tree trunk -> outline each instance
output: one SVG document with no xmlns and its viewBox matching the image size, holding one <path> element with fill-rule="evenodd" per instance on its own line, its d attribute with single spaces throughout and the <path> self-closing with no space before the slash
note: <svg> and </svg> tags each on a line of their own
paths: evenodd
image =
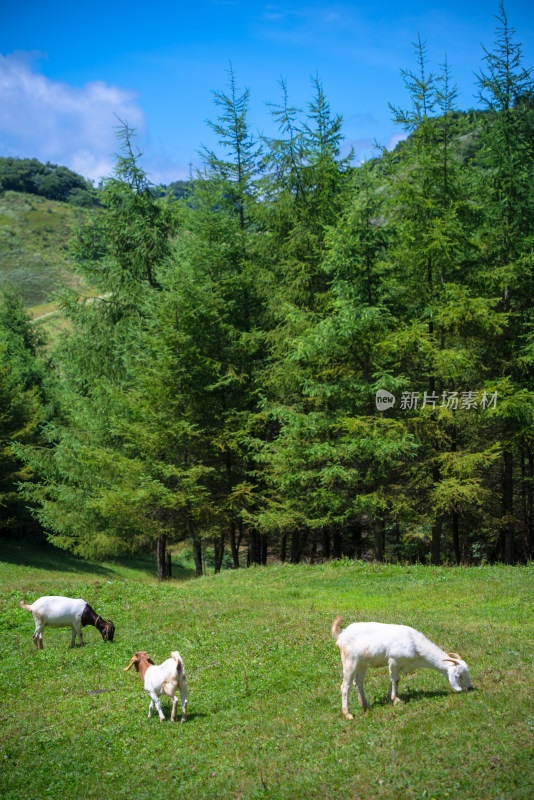
<svg viewBox="0 0 534 800">
<path fill-rule="evenodd" d="M 250 528 L 248 535 L 248 564 L 256 563 L 257 564 L 261 564 L 261 544 L 259 532 L 254 528 Z"/>
<path fill-rule="evenodd" d="M 237 547 L 236 534 L 236 527 L 234 522 L 230 522 L 229 537 L 230 549 L 233 565 L 235 569 L 239 568 L 239 563 Z"/>
<path fill-rule="evenodd" d="M 333 532 L 332 539 L 332 555 L 333 559 L 340 559 L 342 556 L 342 534 L 337 530 Z"/>
<path fill-rule="evenodd" d="M 239 558 L 239 552 L 242 536 L 242 521 L 240 518 L 237 526 L 238 530 L 236 534 L 236 525 L 233 521 L 230 526 L 230 546 L 232 559 L 234 568 L 237 569 L 240 567 Z"/>
<path fill-rule="evenodd" d="M 192 546 L 195 566 L 196 577 L 201 577 L 203 573 L 202 552 L 202 543 L 195 532 L 190 512 L 186 511 L 186 530 Z"/>
<path fill-rule="evenodd" d="M 281 540 L 280 559 L 283 564 L 286 560 L 287 556 L 287 532 L 283 532 Z"/>
<path fill-rule="evenodd" d="M 361 541 L 362 535 L 362 530 L 360 522 L 358 522 L 353 526 L 352 536 L 352 540 L 354 551 L 354 558 L 359 560 L 361 557 L 362 545 Z"/>
<path fill-rule="evenodd" d="M 534 556 L 534 474 L 534 454 L 530 450 L 528 455 L 529 467 L 529 473 L 527 493 L 528 523 L 527 558 L 531 560 Z"/>
<path fill-rule="evenodd" d="M 459 566 L 461 558 L 460 554 L 459 533 L 459 514 L 455 511 L 452 515 L 453 546 L 455 563 L 455 564 Z"/>
<path fill-rule="evenodd" d="M 317 540 L 314 536 L 310 557 L 310 563 L 312 564 L 316 564 L 317 562 Z"/>
<path fill-rule="evenodd" d="M 374 545 L 374 556 L 376 561 L 382 562 L 384 558 L 385 532 L 385 528 L 383 520 L 377 519 L 379 520 L 375 520 L 374 530 L 375 534 Z"/>
<path fill-rule="evenodd" d="M 438 566 L 441 562 L 441 543 L 442 523 L 441 519 L 437 519 L 432 527 L 431 550 L 431 563 Z"/>
<path fill-rule="evenodd" d="M 214 549 L 215 561 L 214 568 L 215 574 L 219 573 L 221 569 L 224 555 L 225 539 L 225 535 L 223 531 L 218 539 L 215 540 L 214 545 Z"/>
<path fill-rule="evenodd" d="M 322 555 L 324 561 L 329 560 L 331 555 L 331 547 L 330 532 L 327 528 L 323 528 L 322 535 Z"/>
<path fill-rule="evenodd" d="M 266 533 L 262 533 L 260 536 L 261 561 L 261 564 L 265 566 L 267 564 L 268 548 L 268 538 Z"/>
<path fill-rule="evenodd" d="M 521 478 L 521 490 L 523 525 L 523 551 L 521 555 L 522 560 L 527 561 L 532 557 L 533 531 L 533 454 L 527 449 L 526 451 L 522 449 L 520 454 Z"/>
<path fill-rule="evenodd" d="M 513 512 L 513 456 L 511 451 L 505 450 L 503 454 L 502 496 L 502 507 L 503 513 L 506 517 L 502 533 L 503 547 L 503 558 L 505 562 L 509 564 L 514 563 L 515 558 Z"/>
<path fill-rule="evenodd" d="M 165 534 L 159 533 L 157 540 L 157 550 L 156 554 L 157 558 L 157 574 L 158 580 L 163 580 L 167 577 L 166 572 L 166 544 L 167 538 Z"/>
<path fill-rule="evenodd" d="M 290 559 L 291 563 L 296 564 L 300 561 L 300 535 L 297 530 L 293 530 L 291 536 L 291 552 Z"/>
<path fill-rule="evenodd" d="M 196 577 L 201 577 L 203 573 L 202 552 L 202 547 L 201 540 L 195 536 L 191 538 L 191 542 L 193 550 L 193 554 L 195 566 Z"/>
<path fill-rule="evenodd" d="M 431 563 L 438 566 L 441 562 L 441 544 L 442 524 L 442 520 L 438 518 L 434 522 L 431 535 Z M 432 481 L 434 485 L 440 481 L 440 472 L 437 467 L 433 467 L 432 472 Z"/>
<path fill-rule="evenodd" d="M 294 530 L 291 539 L 291 563 L 296 564 L 300 562 L 303 550 L 307 541 L 308 533 L 307 529 L 301 532 Z"/>
</svg>

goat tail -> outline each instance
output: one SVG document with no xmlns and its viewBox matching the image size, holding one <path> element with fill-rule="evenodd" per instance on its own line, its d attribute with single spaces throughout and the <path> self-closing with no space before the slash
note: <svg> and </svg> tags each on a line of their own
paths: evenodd
<svg viewBox="0 0 534 800">
<path fill-rule="evenodd" d="M 340 634 L 341 631 L 342 617 L 338 614 L 335 619 L 332 625 L 331 631 L 332 635 L 336 640 Z"/>
<path fill-rule="evenodd" d="M 171 653 L 171 657 L 176 661 L 177 667 L 177 674 L 181 674 L 183 671 L 183 662 L 179 652 L 177 651 L 172 651 Z"/>
<path fill-rule="evenodd" d="M 20 606 L 24 609 L 28 611 L 30 611 L 32 610 L 30 605 L 26 604 L 25 600 L 21 600 L 20 602 Z"/>
</svg>

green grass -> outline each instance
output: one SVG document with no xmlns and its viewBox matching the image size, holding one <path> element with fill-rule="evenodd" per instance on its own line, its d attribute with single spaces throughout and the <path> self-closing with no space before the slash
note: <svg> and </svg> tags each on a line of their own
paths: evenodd
<svg viewBox="0 0 534 800">
<path fill-rule="evenodd" d="M 151 560 L 116 564 L 91 564 L 46 550 L 29 552 L 11 547 L 0 566 L 0 684 L 2 688 L 0 796 L 6 799 L 117 798 L 161 800 L 171 798 L 338 798 L 354 800 L 419 798 L 507 800 L 532 797 L 534 721 L 533 688 L 533 567 L 441 568 L 340 563 L 318 566 L 272 566 L 157 584 Z M 370 711 L 364 716 L 353 702 L 354 721 L 343 720 L 340 701 L 341 662 L 328 630 L 337 611 L 349 622 L 362 619 L 408 623 L 418 628 L 443 647 L 461 653 L 469 665 L 476 691 L 456 696 L 440 674 L 425 669 L 400 681 L 401 705 L 394 707 L 386 701 L 388 678 L 385 670 L 370 671 L 365 682 Z M 30 601 L 45 592 L 81 596 L 116 623 L 116 642 L 106 645 L 94 628 L 85 628 L 86 647 L 69 649 L 70 632 L 44 629 L 44 651 L 36 652 L 31 641 L 33 619 L 18 604 L 24 593 Z M 148 701 L 138 675 L 123 671 L 135 649 L 146 649 L 159 663 L 178 647 L 184 659 L 189 683 L 189 720 L 183 725 L 147 719 Z"/>
<path fill-rule="evenodd" d="M 8 191 L 0 196 L 0 289 L 9 284 L 17 286 L 27 307 L 47 303 L 59 286 L 66 284 L 78 289 L 84 285 L 76 273 L 69 252 L 69 243 L 73 230 L 81 211 L 68 204 L 52 201 L 33 195 Z"/>
</svg>

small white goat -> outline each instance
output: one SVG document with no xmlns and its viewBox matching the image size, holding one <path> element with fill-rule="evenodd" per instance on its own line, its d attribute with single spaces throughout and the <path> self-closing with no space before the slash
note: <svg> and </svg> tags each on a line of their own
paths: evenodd
<svg viewBox="0 0 534 800">
<path fill-rule="evenodd" d="M 24 600 L 20 602 L 21 607 L 31 612 L 35 623 L 35 631 L 32 637 L 35 645 L 39 649 L 43 649 L 43 631 L 45 626 L 58 627 L 72 627 L 71 647 L 75 646 L 76 634 L 79 638 L 80 643 L 83 647 L 82 627 L 89 625 L 95 626 L 100 632 L 104 641 L 113 641 L 115 626 L 111 620 L 103 620 L 84 599 L 75 599 L 59 596 L 42 596 L 29 606 Z"/>
<path fill-rule="evenodd" d="M 170 658 L 159 665 L 155 664 L 145 651 L 140 651 L 135 653 L 125 671 L 134 666 L 136 671 L 140 673 L 144 683 L 144 688 L 151 698 L 148 717 L 152 718 L 154 707 L 158 712 L 160 721 L 166 721 L 160 704 L 159 696 L 165 694 L 173 700 L 173 704 L 171 716 L 171 721 L 175 721 L 177 716 L 177 708 L 178 700 L 175 693 L 179 687 L 181 697 L 182 713 L 181 722 L 185 722 L 187 717 L 187 682 L 183 662 L 178 651 L 173 651 Z"/>
<path fill-rule="evenodd" d="M 459 692 L 472 688 L 467 665 L 456 653 L 447 653 L 434 644 L 420 632 L 408 626 L 370 622 L 353 623 L 341 632 L 342 619 L 338 615 L 332 626 L 332 633 L 340 650 L 343 669 L 343 681 L 341 686 L 343 715 L 349 720 L 354 718 L 349 712 L 349 696 L 352 679 L 358 690 L 358 701 L 363 710 L 367 710 L 367 703 L 364 692 L 364 678 L 368 667 L 388 666 L 391 684 L 388 694 L 394 704 L 401 702 L 397 692 L 400 673 L 412 673 L 419 668 L 431 668 L 439 671 L 447 677 L 454 691 Z"/>
</svg>

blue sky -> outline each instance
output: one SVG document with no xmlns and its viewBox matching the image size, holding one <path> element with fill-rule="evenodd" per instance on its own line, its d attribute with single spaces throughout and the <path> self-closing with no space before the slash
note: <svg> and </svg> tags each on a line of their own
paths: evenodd
<svg viewBox="0 0 534 800">
<path fill-rule="evenodd" d="M 415 67 L 413 45 L 418 33 L 427 42 L 430 71 L 437 71 L 446 57 L 460 92 L 458 106 L 463 109 L 476 106 L 474 74 L 482 65 L 482 46 L 493 48 L 498 0 L 468 0 L 449 2 L 350 2 L 330 3 L 301 0 L 269 3 L 237 0 L 191 0 L 187 2 L 99 2 L 84 5 L 57 0 L 53 3 L 29 2 L 10 2 L 3 10 L 0 31 L 0 156 L 34 157 L 66 165 L 92 180 L 110 174 L 117 147 L 114 130 L 118 116 L 136 129 L 145 168 L 156 183 L 187 177 L 200 163 L 199 146 L 217 147 L 205 119 L 216 119 L 212 90 L 225 89 L 230 61 L 241 86 L 250 89 L 250 122 L 253 129 L 270 136 L 276 134 L 266 103 L 280 101 L 279 78 L 286 79 L 291 103 L 304 109 L 311 98 L 310 76 L 318 74 L 333 112 L 342 114 L 347 148 L 353 146 L 358 160 L 370 156 L 374 141 L 391 147 L 402 133 L 393 123 L 388 103 L 405 108 L 409 104 L 399 69 Z M 504 7 L 522 45 L 525 67 L 534 66 L 534 2 L 508 0 Z"/>
</svg>

